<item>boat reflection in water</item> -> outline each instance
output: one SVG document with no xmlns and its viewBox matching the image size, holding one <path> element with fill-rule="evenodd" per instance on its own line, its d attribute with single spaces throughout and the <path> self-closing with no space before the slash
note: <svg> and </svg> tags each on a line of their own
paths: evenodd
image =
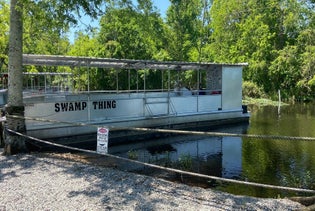
<svg viewBox="0 0 315 211">
<path fill-rule="evenodd" d="M 185 135 L 180 135 L 178 136 L 171 136 L 153 140 L 125 145 L 114 146 L 109 148 L 109 153 L 119 156 L 138 160 L 143 162 L 156 164 L 167 167 L 180 169 L 186 171 L 196 172 L 202 174 L 228 178 L 239 178 L 242 171 L 242 139 L 239 137 L 226 137 Z M 232 126 L 227 129 L 220 128 L 216 131 L 236 133 L 245 133 L 249 124 L 243 124 L 239 126 Z M 144 167 L 139 165 L 129 164 L 125 164 L 124 168 L 130 171 L 143 171 Z M 153 169 L 150 169 L 151 173 L 153 173 Z"/>
</svg>

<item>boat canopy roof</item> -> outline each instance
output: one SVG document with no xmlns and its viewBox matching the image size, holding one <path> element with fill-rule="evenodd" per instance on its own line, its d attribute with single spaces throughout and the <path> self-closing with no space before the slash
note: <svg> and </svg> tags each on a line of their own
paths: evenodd
<svg viewBox="0 0 315 211">
<path fill-rule="evenodd" d="M 42 76 L 40 75 L 45 76 L 70 76 L 74 75 L 72 73 L 64 72 L 23 72 L 23 75 L 38 76 Z M 0 73 L 0 76 L 4 77 L 8 77 L 8 72 L 4 72 L 6 73 Z"/>
<path fill-rule="evenodd" d="M 142 69 L 165 70 L 210 70 L 215 69 L 219 67 L 226 66 L 247 66 L 247 63 L 235 63 L 237 64 L 220 63 L 191 62 L 165 61 L 141 60 L 121 59 L 107 58 L 85 57 L 64 56 L 56 55 L 41 55 L 27 54 L 23 54 L 23 65 L 49 66 L 59 66 L 82 67 L 110 68 L 117 69 Z"/>
</svg>

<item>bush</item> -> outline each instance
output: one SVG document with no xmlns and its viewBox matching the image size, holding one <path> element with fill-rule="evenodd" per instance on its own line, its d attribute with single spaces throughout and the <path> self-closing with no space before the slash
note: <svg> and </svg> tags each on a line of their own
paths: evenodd
<svg viewBox="0 0 315 211">
<path fill-rule="evenodd" d="M 258 85 L 253 82 L 248 81 L 244 81 L 242 85 L 242 92 L 243 98 L 245 97 L 256 98 L 260 98 L 264 97 L 264 93 L 261 88 L 257 86 Z"/>
</svg>

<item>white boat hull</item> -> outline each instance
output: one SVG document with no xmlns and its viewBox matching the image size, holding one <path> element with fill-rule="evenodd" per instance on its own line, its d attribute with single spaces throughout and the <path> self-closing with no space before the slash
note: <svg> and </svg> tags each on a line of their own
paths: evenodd
<svg viewBox="0 0 315 211">
<path fill-rule="evenodd" d="M 52 138 L 79 135 L 92 133 L 96 133 L 97 126 L 106 126 L 112 128 L 132 128 L 139 127 L 144 128 L 187 127 L 193 125 L 201 125 L 211 122 L 244 121 L 248 121 L 249 115 L 243 113 L 241 102 L 237 107 L 222 110 L 222 95 L 200 95 L 176 96 L 175 93 L 161 92 L 160 93 L 106 94 L 102 93 L 56 96 L 42 98 L 42 102 L 38 102 L 38 97 L 36 103 L 32 103 L 31 97 L 25 105 L 25 116 L 28 117 L 38 118 L 49 121 L 44 121 L 26 120 L 27 134 L 39 138 Z M 83 123 L 87 126 L 77 126 L 78 123 Z M 74 124 L 67 124 L 64 122 L 70 122 Z M 48 122 L 51 120 L 57 123 Z"/>
</svg>

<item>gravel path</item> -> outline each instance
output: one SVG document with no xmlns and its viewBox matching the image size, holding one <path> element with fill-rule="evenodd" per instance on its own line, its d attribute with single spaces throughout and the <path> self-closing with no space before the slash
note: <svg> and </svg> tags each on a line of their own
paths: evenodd
<svg viewBox="0 0 315 211">
<path fill-rule="evenodd" d="M 136 210 L 251 210 L 292 210 L 303 209 L 304 207 L 298 203 L 285 199 L 263 199 L 251 197 L 237 196 L 212 190 L 178 184 L 160 179 L 150 177 L 121 171 L 110 168 L 96 166 L 66 159 L 62 159 L 52 155 L 42 154 L 20 154 L 13 156 L 0 156 L 0 211 L 19 210 Z"/>
</svg>

